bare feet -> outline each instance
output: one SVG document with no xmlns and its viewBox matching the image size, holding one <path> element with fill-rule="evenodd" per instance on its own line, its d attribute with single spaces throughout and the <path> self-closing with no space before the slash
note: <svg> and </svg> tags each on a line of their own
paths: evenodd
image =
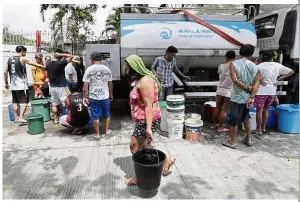
<svg viewBox="0 0 300 202">
<path fill-rule="evenodd" d="M 167 159 L 164 166 L 163 171 L 163 173 L 161 174 L 166 175 L 171 167 L 175 162 L 176 159 L 172 157 L 168 158 Z"/>
<path fill-rule="evenodd" d="M 132 186 L 136 185 L 136 177 L 132 177 L 132 178 L 127 179 L 125 183 L 126 183 L 127 186 Z"/>
</svg>

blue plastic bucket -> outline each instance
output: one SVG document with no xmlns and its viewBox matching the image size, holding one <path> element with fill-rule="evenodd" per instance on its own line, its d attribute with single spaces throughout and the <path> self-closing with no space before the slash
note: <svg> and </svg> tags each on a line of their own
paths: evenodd
<svg viewBox="0 0 300 202">
<path fill-rule="evenodd" d="M 13 121 L 11 122 L 15 121 L 15 117 L 13 108 L 13 104 L 10 104 L 8 107 L 10 121 Z M 18 105 L 18 114 L 20 114 L 20 105 Z"/>
<path fill-rule="evenodd" d="M 273 128 L 275 126 L 276 122 L 275 112 L 275 108 L 272 106 L 270 106 L 268 110 L 268 119 L 266 125 L 267 128 Z"/>
<path fill-rule="evenodd" d="M 279 105 L 278 110 L 279 108 L 278 123 L 278 129 L 282 132 L 284 133 L 295 134 L 299 133 L 299 104 L 294 105 L 290 104 L 281 104 L 283 105 Z"/>
<path fill-rule="evenodd" d="M 249 110 L 249 112 L 256 112 L 256 108 L 254 107 L 250 107 Z"/>
</svg>

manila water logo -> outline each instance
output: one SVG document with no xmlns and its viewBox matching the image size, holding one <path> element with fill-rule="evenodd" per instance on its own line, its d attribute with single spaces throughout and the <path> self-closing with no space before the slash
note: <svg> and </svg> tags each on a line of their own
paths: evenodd
<svg viewBox="0 0 300 202">
<path fill-rule="evenodd" d="M 161 28 L 165 30 L 160 33 L 160 37 L 165 40 L 167 40 L 171 38 L 172 34 L 172 32 L 169 28 L 163 27 L 164 28 Z"/>
</svg>

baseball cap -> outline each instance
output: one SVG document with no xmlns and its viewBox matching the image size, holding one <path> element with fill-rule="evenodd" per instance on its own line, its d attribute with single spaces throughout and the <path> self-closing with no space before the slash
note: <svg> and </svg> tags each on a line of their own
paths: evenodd
<svg viewBox="0 0 300 202">
<path fill-rule="evenodd" d="M 81 60 L 79 56 L 74 56 L 72 60 L 72 62 L 79 63 L 81 63 Z"/>
<path fill-rule="evenodd" d="M 90 58 L 91 59 L 97 61 L 101 61 L 101 54 L 98 52 L 95 51 L 91 53 Z"/>
</svg>

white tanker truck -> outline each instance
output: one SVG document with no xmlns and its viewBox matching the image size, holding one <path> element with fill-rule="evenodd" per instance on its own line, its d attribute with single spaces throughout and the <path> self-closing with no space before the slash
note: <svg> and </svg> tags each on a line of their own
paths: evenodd
<svg viewBox="0 0 300 202">
<path fill-rule="evenodd" d="M 186 11 L 182 14 L 134 14 L 122 13 L 120 17 L 121 21 L 120 31 L 121 39 L 120 44 L 87 44 L 85 53 L 86 65 L 90 65 L 89 55 L 93 51 L 101 52 L 102 56 L 102 63 L 110 67 L 113 75 L 114 83 L 114 96 L 128 97 L 128 92 L 130 88 L 125 75 L 125 58 L 132 54 L 137 54 L 142 58 L 146 66 L 150 69 L 152 64 L 156 57 L 164 55 L 168 46 L 172 45 L 176 47 L 179 51 L 176 57 L 178 67 L 183 73 L 192 77 L 194 82 L 183 83 L 174 75 L 175 82 L 186 91 L 199 91 L 197 92 L 187 92 L 185 96 L 194 98 L 215 96 L 215 86 L 218 80 L 217 68 L 225 59 L 225 53 L 229 50 L 234 50 L 239 57 L 239 49 L 242 44 L 250 44 L 257 47 L 257 37 L 255 28 L 252 23 L 248 22 L 246 15 L 193 15 Z M 259 57 L 259 51 L 256 47 L 253 57 Z M 201 89 L 194 90 L 196 86 L 201 86 Z M 203 86 L 209 86 L 209 90 L 203 88 Z"/>
<path fill-rule="evenodd" d="M 278 56 L 278 61 L 284 65 L 294 70 L 294 75 L 287 79 L 289 85 L 278 87 L 282 90 L 287 92 L 286 96 L 279 97 L 281 103 L 299 103 L 299 34 L 299 5 L 291 5 L 290 7 L 284 8 L 256 16 L 253 20 L 257 34 L 258 41 L 257 45 L 260 50 L 260 55 L 265 51 L 269 50 L 277 52 Z"/>
</svg>

